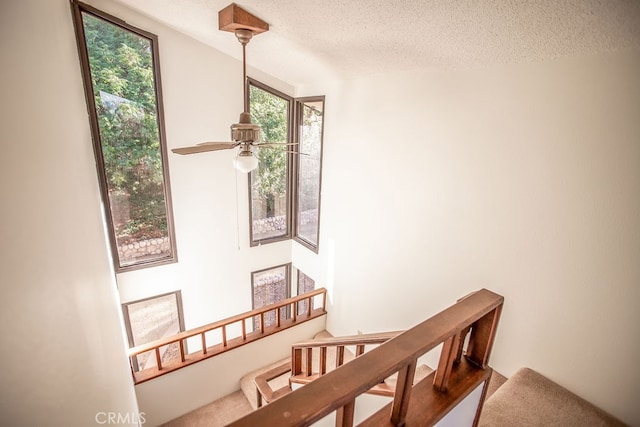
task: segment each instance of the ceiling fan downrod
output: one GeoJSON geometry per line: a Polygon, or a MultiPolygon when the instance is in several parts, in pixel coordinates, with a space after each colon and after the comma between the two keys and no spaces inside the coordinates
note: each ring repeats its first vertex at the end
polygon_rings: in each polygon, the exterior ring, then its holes
{"type": "MultiPolygon", "coordinates": [[[[260,126],[252,123],[248,105],[248,89],[246,67],[246,46],[253,37],[253,31],[246,29],[236,29],[235,34],[238,40],[242,44],[243,56],[243,76],[242,80],[243,86],[243,92],[244,110],[240,115],[239,122],[231,125],[231,137],[234,142],[247,143],[258,142],[260,135],[260,126]]],[[[244,150],[250,152],[248,145],[244,150]]]]}

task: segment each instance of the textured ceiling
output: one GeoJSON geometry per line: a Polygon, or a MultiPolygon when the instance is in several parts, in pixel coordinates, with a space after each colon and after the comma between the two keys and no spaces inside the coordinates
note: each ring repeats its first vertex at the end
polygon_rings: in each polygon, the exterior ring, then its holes
{"type": "MultiPolygon", "coordinates": [[[[349,78],[357,75],[429,67],[465,68],[491,65],[545,60],[565,56],[579,56],[629,49],[640,50],[640,0],[313,0],[239,0],[237,4],[269,23],[270,31],[254,38],[248,48],[248,63],[291,84],[300,85],[325,77],[349,78]]],[[[116,0],[237,58],[242,50],[233,35],[217,29],[217,12],[229,4],[230,0],[116,0]]]]}

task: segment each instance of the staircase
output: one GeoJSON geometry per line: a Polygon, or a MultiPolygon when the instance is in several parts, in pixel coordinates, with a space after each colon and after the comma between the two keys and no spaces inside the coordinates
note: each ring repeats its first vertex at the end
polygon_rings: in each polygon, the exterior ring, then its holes
{"type": "MultiPolygon", "coordinates": [[[[193,426],[222,427],[233,421],[290,392],[294,384],[302,385],[308,383],[365,353],[368,350],[398,335],[400,332],[365,334],[352,336],[334,337],[326,330],[315,335],[313,339],[292,345],[292,354],[298,354],[299,368],[295,376],[291,374],[292,362],[290,357],[269,364],[243,376],[240,381],[240,390],[169,422],[163,425],[170,427],[189,427],[193,426]]],[[[394,374],[378,385],[373,387],[369,392],[376,395],[393,397],[398,375],[394,374]]],[[[425,364],[420,364],[416,369],[414,382],[418,382],[434,371],[425,364]]]]}
{"type": "MultiPolygon", "coordinates": [[[[177,366],[162,366],[152,381],[139,375],[136,390],[140,407],[148,407],[157,421],[148,423],[155,426],[170,419],[169,410],[190,405],[192,412],[166,423],[172,426],[225,425],[230,422],[234,427],[277,426],[305,426],[331,419],[331,425],[347,427],[359,423],[369,426],[383,425],[432,425],[446,417],[459,425],[476,424],[487,390],[487,385],[493,371],[487,364],[504,298],[484,289],[460,299],[457,303],[406,331],[346,337],[332,337],[325,334],[303,342],[294,339],[288,360],[273,357],[277,353],[282,353],[284,343],[281,338],[278,345],[271,337],[264,341],[267,345],[248,344],[271,333],[261,319],[259,331],[246,332],[243,325],[240,338],[229,339],[230,323],[239,320],[241,326],[246,323],[245,319],[264,314],[251,312],[184,333],[171,340],[178,342],[196,336],[201,338],[203,350],[199,353],[182,354],[180,363],[189,368],[184,370],[177,366]],[[221,390],[218,374],[230,379],[228,370],[235,372],[245,366],[256,366],[257,354],[265,358],[272,353],[273,364],[244,375],[242,390],[193,410],[204,403],[201,398],[213,390],[221,390]],[[422,356],[442,344],[436,371],[422,364],[422,356]],[[214,328],[222,329],[222,343],[210,347],[207,333],[214,328]],[[176,405],[162,397],[171,407],[158,405],[157,392],[171,393],[176,405]],[[363,411],[363,401],[370,399],[377,400],[377,407],[363,411]],[[154,396],[155,402],[140,400],[140,396],[154,396]],[[176,393],[177,383],[184,385],[183,393],[176,393]],[[190,389],[198,382],[198,388],[193,395],[190,389]],[[209,360],[221,360],[212,366],[209,360]],[[217,365],[217,370],[204,372],[217,365]],[[202,359],[202,363],[196,363],[195,357],[202,359]]],[[[322,308],[302,315],[293,310],[293,320],[279,319],[275,327],[290,327],[301,318],[322,320],[320,316],[325,315],[323,294],[318,294],[322,299],[322,308]]],[[[143,351],[154,350],[167,342],[157,342],[132,351],[131,356],[143,351]]],[[[316,294],[285,302],[297,306],[298,299],[310,299],[316,294]]],[[[268,310],[280,310],[274,306],[268,310]]]]}

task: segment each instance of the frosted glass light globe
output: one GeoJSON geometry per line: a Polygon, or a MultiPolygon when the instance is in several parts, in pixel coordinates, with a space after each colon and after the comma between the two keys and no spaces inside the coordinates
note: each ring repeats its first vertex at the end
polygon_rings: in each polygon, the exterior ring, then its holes
{"type": "Polygon", "coordinates": [[[238,155],[234,161],[234,165],[236,169],[244,173],[247,173],[257,168],[259,163],[257,158],[251,154],[247,155],[238,155]]]}

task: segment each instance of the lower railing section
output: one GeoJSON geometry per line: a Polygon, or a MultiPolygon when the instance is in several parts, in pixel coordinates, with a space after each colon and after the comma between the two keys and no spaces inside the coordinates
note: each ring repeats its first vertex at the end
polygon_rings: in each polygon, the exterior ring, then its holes
{"type": "Polygon", "coordinates": [[[135,384],[141,383],[247,344],[299,324],[326,314],[326,290],[322,288],[286,300],[190,330],[129,349],[128,354],[135,384]],[[156,366],[139,371],[134,370],[134,358],[144,353],[151,353],[155,359],[156,366]],[[172,344],[178,346],[178,357],[168,362],[162,360],[162,349],[172,344]],[[198,339],[201,349],[190,353],[186,351],[188,339],[198,339]],[[272,325],[267,320],[267,314],[272,314],[272,325]],[[290,313],[288,317],[283,317],[281,313],[290,313]]]}
{"type": "MultiPolygon", "coordinates": [[[[484,383],[476,410],[474,426],[478,419],[486,391],[486,386],[491,373],[488,363],[503,303],[503,297],[484,288],[462,299],[457,303],[418,325],[306,385],[275,400],[262,408],[231,424],[236,427],[264,425],[291,426],[308,426],[334,412],[337,426],[350,426],[354,425],[355,399],[397,372],[397,378],[393,401],[364,421],[361,425],[370,426],[433,425],[441,419],[459,403],[484,383]],[[418,358],[439,345],[443,344],[437,369],[425,379],[413,384],[418,358]]],[[[294,361],[294,366],[301,365],[294,361]]]]}

